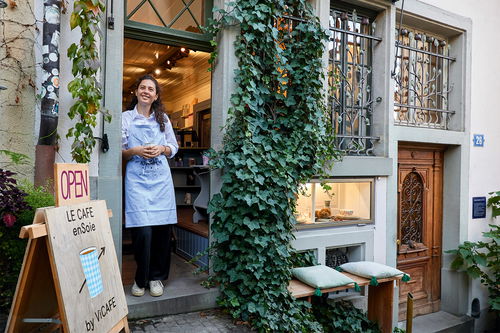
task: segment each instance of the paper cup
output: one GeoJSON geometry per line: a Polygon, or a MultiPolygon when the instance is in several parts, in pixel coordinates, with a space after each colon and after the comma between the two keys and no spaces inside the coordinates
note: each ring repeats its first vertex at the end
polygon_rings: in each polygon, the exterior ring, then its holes
{"type": "Polygon", "coordinates": [[[91,298],[93,298],[100,294],[103,290],[103,287],[100,269],[97,251],[96,247],[90,247],[85,249],[80,252],[80,259],[86,280],[86,284],[91,298]]]}

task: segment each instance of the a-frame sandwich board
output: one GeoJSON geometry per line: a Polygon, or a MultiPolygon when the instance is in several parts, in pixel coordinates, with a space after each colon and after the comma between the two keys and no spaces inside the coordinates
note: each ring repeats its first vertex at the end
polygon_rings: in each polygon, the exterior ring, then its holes
{"type": "Polygon", "coordinates": [[[92,201],[72,206],[37,208],[33,224],[22,228],[20,238],[29,238],[25,255],[7,325],[6,332],[69,332],[73,333],[84,332],[119,332],[123,330],[128,333],[127,308],[109,225],[108,212],[104,201],[92,201]],[[101,275],[96,283],[93,277],[85,273],[81,257],[90,251],[75,253],[74,249],[89,248],[88,244],[100,247],[97,265],[101,275]],[[82,230],[78,222],[85,220],[86,226],[93,225],[88,233],[71,235],[72,230],[82,230]],[[68,221],[74,212],[73,221],[68,221]],[[87,276],[92,282],[87,284],[87,276]]]}

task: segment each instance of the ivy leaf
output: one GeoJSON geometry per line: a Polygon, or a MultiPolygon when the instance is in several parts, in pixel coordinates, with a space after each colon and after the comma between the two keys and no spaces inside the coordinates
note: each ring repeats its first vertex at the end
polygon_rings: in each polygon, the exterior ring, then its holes
{"type": "Polygon", "coordinates": [[[70,17],[70,26],[71,30],[75,29],[79,24],[80,19],[78,14],[75,12],[73,12],[70,17]]]}

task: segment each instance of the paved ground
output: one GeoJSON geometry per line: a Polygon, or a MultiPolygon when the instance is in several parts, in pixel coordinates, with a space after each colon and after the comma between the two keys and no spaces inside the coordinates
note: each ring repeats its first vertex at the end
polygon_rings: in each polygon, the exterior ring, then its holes
{"type": "MultiPolygon", "coordinates": [[[[216,332],[220,333],[224,332],[237,333],[249,333],[254,332],[246,326],[233,323],[233,320],[227,315],[218,310],[209,310],[207,311],[197,312],[138,320],[128,322],[132,333],[154,332],[165,333],[209,333],[216,332]]],[[[0,332],[4,331],[8,315],[0,314],[0,332]]]]}
{"type": "Polygon", "coordinates": [[[218,310],[207,310],[209,311],[195,312],[140,320],[128,322],[132,333],[152,332],[173,333],[191,333],[220,332],[243,333],[248,333],[253,332],[246,326],[237,324],[227,315],[218,310]]]}

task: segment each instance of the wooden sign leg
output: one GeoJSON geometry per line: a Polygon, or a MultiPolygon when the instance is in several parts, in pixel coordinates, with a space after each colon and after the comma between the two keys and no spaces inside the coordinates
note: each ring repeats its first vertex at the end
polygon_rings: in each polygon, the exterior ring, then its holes
{"type": "Polygon", "coordinates": [[[126,333],[130,333],[127,317],[125,317],[117,323],[109,332],[110,333],[118,333],[123,331],[126,333]]]}
{"type": "Polygon", "coordinates": [[[57,299],[48,254],[47,241],[47,237],[29,239],[25,255],[7,325],[6,332],[10,333],[19,332],[29,332],[35,330],[42,332],[50,331],[55,328],[53,323],[42,323],[32,320],[22,321],[28,319],[59,319],[59,312],[57,299]]]}

